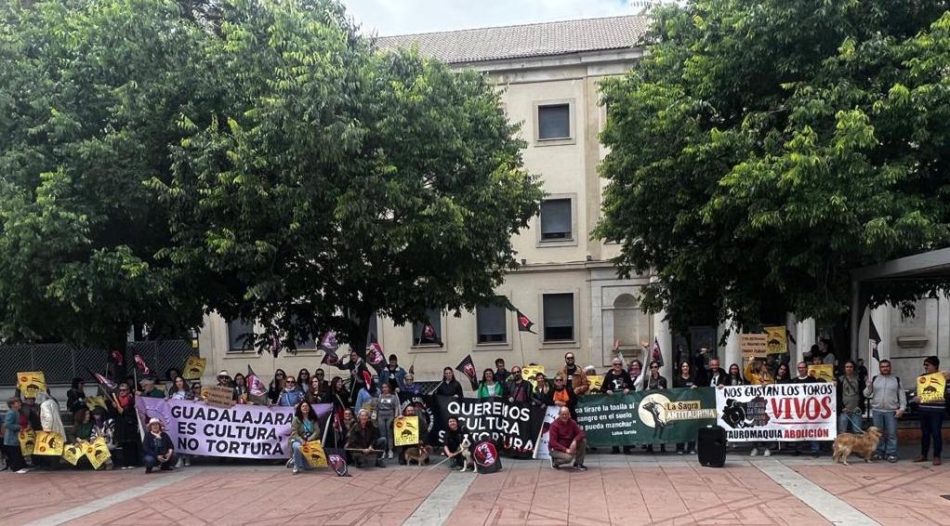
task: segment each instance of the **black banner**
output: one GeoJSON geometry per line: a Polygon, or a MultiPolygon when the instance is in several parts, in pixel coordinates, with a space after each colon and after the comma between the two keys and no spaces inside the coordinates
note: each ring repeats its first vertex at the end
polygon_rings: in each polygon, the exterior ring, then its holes
{"type": "Polygon", "coordinates": [[[442,444],[449,417],[456,416],[473,444],[487,440],[492,442],[501,454],[518,458],[532,458],[543,423],[545,410],[526,403],[511,403],[503,399],[474,399],[437,396],[433,398],[433,402],[430,407],[434,416],[429,439],[430,444],[442,444]]]}

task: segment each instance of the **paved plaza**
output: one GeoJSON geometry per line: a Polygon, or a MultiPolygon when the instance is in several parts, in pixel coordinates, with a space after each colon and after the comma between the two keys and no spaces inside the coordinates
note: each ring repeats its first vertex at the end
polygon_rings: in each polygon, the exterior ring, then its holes
{"type": "Polygon", "coordinates": [[[366,525],[435,524],[463,525],[744,524],[752,525],[859,524],[906,525],[950,524],[950,468],[902,461],[896,464],[855,462],[850,466],[834,465],[827,456],[816,459],[781,455],[754,458],[730,453],[725,469],[703,468],[693,457],[593,454],[588,456],[588,472],[554,471],[547,462],[504,460],[504,471],[489,475],[461,474],[442,466],[351,470],[353,477],[339,478],[327,471],[304,472],[296,476],[282,466],[270,464],[207,464],[146,476],[142,470],[98,472],[64,470],[17,475],[3,474],[4,499],[0,511],[0,524],[145,525],[254,524],[258,526],[284,524],[366,525]]]}

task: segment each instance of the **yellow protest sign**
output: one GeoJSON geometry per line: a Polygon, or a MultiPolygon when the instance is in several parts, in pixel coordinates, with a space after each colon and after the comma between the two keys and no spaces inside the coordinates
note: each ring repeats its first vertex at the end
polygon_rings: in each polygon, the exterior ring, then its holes
{"type": "Polygon", "coordinates": [[[111,453],[109,450],[104,438],[100,437],[91,443],[86,443],[84,446],[84,452],[90,463],[94,469],[98,469],[111,458],[111,453]]]}
{"type": "Polygon", "coordinates": [[[35,398],[39,392],[46,392],[47,389],[44,372],[40,371],[34,371],[30,372],[17,372],[17,386],[21,394],[21,398],[35,398]]]}
{"type": "Polygon", "coordinates": [[[418,416],[399,416],[394,421],[394,438],[395,446],[414,446],[420,443],[419,434],[419,425],[418,416]]]}
{"type": "Polygon", "coordinates": [[[542,365],[527,365],[522,367],[522,378],[530,382],[532,387],[536,388],[536,375],[539,373],[545,374],[545,367],[542,365]]]}
{"type": "Polygon", "coordinates": [[[786,328],[783,326],[775,326],[771,327],[764,327],[767,337],[767,355],[780,354],[784,354],[788,352],[787,343],[786,328]]]}
{"type": "Polygon", "coordinates": [[[105,397],[101,396],[91,396],[86,398],[86,405],[90,411],[92,411],[99,407],[103,409],[107,409],[105,397]]]}
{"type": "Polygon", "coordinates": [[[920,399],[920,403],[929,404],[939,404],[945,402],[946,379],[941,372],[918,376],[917,384],[917,395],[920,399]]]}
{"type": "Polygon", "coordinates": [[[63,436],[57,433],[41,431],[36,432],[35,445],[33,455],[40,456],[62,456],[65,443],[63,436]]]}
{"type": "Polygon", "coordinates": [[[739,334],[740,346],[740,350],[743,358],[751,359],[752,358],[765,358],[768,353],[768,334],[754,333],[750,334],[739,334]]]}
{"type": "Polygon", "coordinates": [[[305,442],[301,447],[300,450],[309,465],[315,468],[324,468],[328,467],[327,457],[323,448],[320,440],[305,442]]]}
{"type": "Polygon", "coordinates": [[[77,465],[80,458],[85,455],[84,449],[85,445],[89,443],[84,441],[80,441],[76,444],[68,444],[64,446],[62,455],[65,460],[72,465],[77,465]]]}
{"type": "Polygon", "coordinates": [[[588,375],[587,378],[589,381],[590,387],[590,391],[595,391],[600,392],[603,384],[604,379],[604,375],[588,375]]]}
{"type": "Polygon", "coordinates": [[[833,382],[835,381],[833,365],[829,364],[813,364],[808,366],[808,375],[820,380],[827,382],[833,382]]]}
{"type": "Polygon", "coordinates": [[[183,379],[188,380],[200,380],[204,373],[207,363],[207,359],[196,356],[189,356],[186,360],[182,375],[183,379]]]}
{"type": "Polygon", "coordinates": [[[35,432],[32,430],[20,430],[18,438],[22,454],[26,456],[32,455],[35,445],[35,432]]]}

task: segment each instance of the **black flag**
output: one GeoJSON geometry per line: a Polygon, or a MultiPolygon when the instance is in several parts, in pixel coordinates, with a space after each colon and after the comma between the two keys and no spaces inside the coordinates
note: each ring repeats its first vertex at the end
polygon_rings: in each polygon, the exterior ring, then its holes
{"type": "Polygon", "coordinates": [[[478,383],[477,374],[471,355],[469,354],[460,362],[456,369],[464,374],[470,381],[473,390],[478,389],[478,383]]]}
{"type": "Polygon", "coordinates": [[[534,324],[530,319],[519,310],[516,309],[516,312],[519,332],[529,332],[533,334],[537,334],[531,330],[534,324]]]}

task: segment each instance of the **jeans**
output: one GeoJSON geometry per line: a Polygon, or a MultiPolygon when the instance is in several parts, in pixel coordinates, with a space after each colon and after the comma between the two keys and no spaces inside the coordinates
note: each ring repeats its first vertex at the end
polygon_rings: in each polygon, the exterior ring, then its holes
{"type": "Polygon", "coordinates": [[[942,438],[941,434],[944,417],[944,411],[934,411],[922,410],[920,413],[920,425],[922,434],[921,439],[921,457],[927,458],[932,441],[933,443],[933,459],[941,458],[942,450],[942,438]]]}
{"type": "Polygon", "coordinates": [[[556,466],[567,464],[573,462],[579,465],[583,466],[586,453],[586,439],[577,442],[574,455],[570,455],[565,452],[552,450],[550,452],[553,464],[556,466]]]}
{"type": "Polygon", "coordinates": [[[384,417],[378,419],[378,427],[383,437],[386,441],[386,451],[392,451],[394,447],[393,427],[394,417],[384,417]]]}
{"type": "Polygon", "coordinates": [[[881,411],[876,409],[872,411],[872,417],[873,425],[882,430],[883,435],[875,454],[884,457],[897,455],[897,420],[895,411],[881,411]]]}
{"type": "Polygon", "coordinates": [[[160,467],[162,468],[169,467],[173,466],[176,460],[174,455],[172,455],[164,462],[159,462],[158,457],[146,454],[143,458],[145,466],[148,468],[160,467]]]}
{"type": "Polygon", "coordinates": [[[849,413],[842,409],[838,416],[838,433],[842,433],[849,432],[848,426],[850,423],[850,432],[855,433],[859,433],[862,431],[861,424],[862,419],[859,410],[857,410],[853,413],[849,413]]]}
{"type": "Polygon", "coordinates": [[[303,441],[296,439],[291,439],[291,445],[293,452],[293,457],[294,467],[297,469],[309,470],[311,468],[300,449],[304,443],[303,441]]]}

